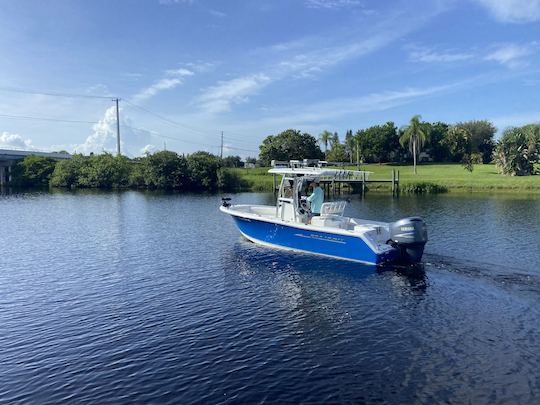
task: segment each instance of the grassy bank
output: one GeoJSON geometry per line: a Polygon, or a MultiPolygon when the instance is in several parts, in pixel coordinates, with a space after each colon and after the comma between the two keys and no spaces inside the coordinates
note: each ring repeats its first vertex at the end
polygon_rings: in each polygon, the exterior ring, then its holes
{"type": "MultiPolygon", "coordinates": [[[[460,164],[435,164],[421,165],[417,167],[418,174],[414,175],[412,165],[386,165],[371,164],[363,165],[360,169],[374,172],[369,179],[375,179],[387,180],[391,179],[393,169],[400,171],[400,185],[401,189],[412,188],[421,183],[431,184],[446,188],[450,191],[480,192],[484,191],[517,192],[540,192],[540,175],[517,177],[499,175],[495,166],[491,164],[475,165],[472,173],[468,172],[460,164]]],[[[272,191],[273,180],[271,175],[267,173],[268,168],[240,169],[230,169],[239,175],[251,191],[272,191]]],[[[387,190],[390,186],[381,184],[370,184],[370,190],[387,190]]],[[[348,167],[353,170],[357,167],[348,167]]]]}

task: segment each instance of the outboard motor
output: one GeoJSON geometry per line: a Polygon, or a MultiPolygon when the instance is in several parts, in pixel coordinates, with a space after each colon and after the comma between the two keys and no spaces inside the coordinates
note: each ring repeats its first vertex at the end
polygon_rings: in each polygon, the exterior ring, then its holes
{"type": "Polygon", "coordinates": [[[427,236],[427,230],[425,222],[420,217],[408,217],[389,224],[390,235],[390,239],[387,243],[397,248],[399,248],[402,260],[408,262],[419,262],[422,257],[425,245],[428,239],[427,236]]]}

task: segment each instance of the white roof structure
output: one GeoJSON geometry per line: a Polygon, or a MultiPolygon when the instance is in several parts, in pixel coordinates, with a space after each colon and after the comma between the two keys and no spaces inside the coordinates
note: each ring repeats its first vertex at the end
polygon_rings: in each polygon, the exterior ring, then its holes
{"type": "Polygon", "coordinates": [[[344,170],[314,167],[303,167],[297,168],[285,167],[271,168],[268,173],[286,176],[299,176],[318,177],[324,180],[363,180],[361,179],[367,180],[369,176],[373,172],[365,171],[344,170]]]}

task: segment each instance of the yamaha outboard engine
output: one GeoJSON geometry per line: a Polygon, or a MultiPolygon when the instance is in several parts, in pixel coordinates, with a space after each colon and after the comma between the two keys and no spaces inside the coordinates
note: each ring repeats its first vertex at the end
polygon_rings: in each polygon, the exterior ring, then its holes
{"type": "Polygon", "coordinates": [[[419,262],[422,257],[425,245],[427,241],[427,230],[425,222],[420,217],[408,217],[389,224],[390,235],[390,240],[387,242],[400,250],[401,258],[403,261],[410,262],[419,262]]]}

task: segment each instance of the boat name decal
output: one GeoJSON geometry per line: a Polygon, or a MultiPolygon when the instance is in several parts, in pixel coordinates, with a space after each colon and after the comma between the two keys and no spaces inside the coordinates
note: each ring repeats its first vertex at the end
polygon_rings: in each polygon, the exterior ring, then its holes
{"type": "Polygon", "coordinates": [[[315,234],[303,234],[297,233],[293,235],[295,236],[305,238],[313,239],[331,242],[336,243],[345,244],[348,243],[341,238],[315,234]]]}

